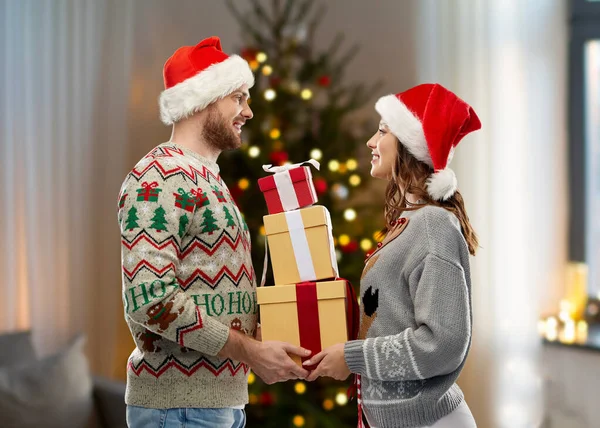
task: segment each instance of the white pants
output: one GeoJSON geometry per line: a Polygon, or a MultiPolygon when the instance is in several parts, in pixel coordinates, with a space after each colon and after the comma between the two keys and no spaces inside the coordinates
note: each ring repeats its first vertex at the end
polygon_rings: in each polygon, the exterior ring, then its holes
{"type": "Polygon", "coordinates": [[[468,406],[464,400],[454,411],[436,422],[432,425],[429,426],[429,428],[477,428],[476,423],[468,406]]]}
{"type": "MultiPolygon", "coordinates": [[[[447,415],[433,424],[426,428],[477,428],[476,423],[468,406],[464,400],[452,413],[447,415]]],[[[375,428],[372,424],[371,428],[375,428]]]]}

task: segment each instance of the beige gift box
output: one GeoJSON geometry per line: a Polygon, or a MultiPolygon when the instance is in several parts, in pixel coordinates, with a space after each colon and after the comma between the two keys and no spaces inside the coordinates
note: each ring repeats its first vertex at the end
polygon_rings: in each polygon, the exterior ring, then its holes
{"type": "Polygon", "coordinates": [[[338,277],[338,269],[332,234],[330,213],[324,206],[314,206],[298,210],[264,216],[264,225],[268,243],[275,284],[278,286],[288,284],[295,284],[308,281],[314,281],[334,278],[338,277]]]}
{"type": "MultiPolygon", "coordinates": [[[[346,310],[346,280],[336,280],[305,284],[259,287],[257,291],[257,299],[260,309],[262,341],[272,340],[282,341],[309,349],[315,353],[332,345],[348,341],[346,310]],[[306,302],[306,294],[298,300],[297,287],[308,287],[313,289],[303,290],[316,295],[316,302],[311,299],[304,307],[301,302],[306,302]]],[[[292,356],[292,359],[301,365],[300,357],[292,356]]]]}

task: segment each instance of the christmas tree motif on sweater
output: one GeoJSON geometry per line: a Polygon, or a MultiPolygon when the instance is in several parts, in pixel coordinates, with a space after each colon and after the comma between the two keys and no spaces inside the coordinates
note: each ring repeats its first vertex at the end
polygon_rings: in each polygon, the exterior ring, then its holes
{"type": "Polygon", "coordinates": [[[223,207],[223,209],[225,213],[225,217],[227,221],[227,223],[226,227],[230,227],[233,229],[236,225],[235,221],[234,221],[233,217],[229,211],[227,207],[223,207]]]}
{"type": "Polygon", "coordinates": [[[137,221],[139,218],[137,215],[137,210],[134,205],[128,212],[128,215],[126,221],[126,229],[130,230],[131,231],[135,229],[140,227],[137,221]]]}
{"type": "Polygon", "coordinates": [[[213,193],[216,195],[219,202],[227,202],[227,200],[223,194],[223,192],[216,186],[211,186],[212,190],[213,188],[213,193]]]}
{"type": "Polygon", "coordinates": [[[155,181],[151,183],[143,182],[142,187],[136,190],[138,194],[137,201],[156,202],[158,201],[158,194],[163,191],[158,187],[158,183],[155,181]]]}
{"type": "Polygon", "coordinates": [[[196,208],[200,208],[208,205],[211,203],[210,202],[205,191],[204,193],[201,188],[196,189],[198,190],[191,190],[191,194],[195,197],[196,204],[196,208]]]}
{"type": "Polygon", "coordinates": [[[180,238],[183,238],[183,236],[185,233],[187,224],[189,223],[189,220],[186,214],[183,214],[179,219],[179,229],[178,234],[180,238]]]}
{"type": "Polygon", "coordinates": [[[154,217],[150,220],[153,222],[150,227],[158,232],[160,232],[166,230],[166,224],[168,224],[168,222],[165,217],[165,210],[161,207],[163,206],[159,206],[154,212],[154,217]]]}
{"type": "Polygon", "coordinates": [[[172,193],[175,197],[175,206],[179,208],[183,209],[189,212],[193,212],[196,205],[196,198],[192,195],[181,188],[179,188],[178,193],[172,193]]]}
{"type": "Polygon", "coordinates": [[[208,233],[210,236],[215,231],[220,229],[218,225],[217,226],[217,221],[213,214],[211,210],[207,208],[204,212],[202,216],[203,216],[204,220],[201,225],[204,228],[200,231],[203,233],[208,233]]]}

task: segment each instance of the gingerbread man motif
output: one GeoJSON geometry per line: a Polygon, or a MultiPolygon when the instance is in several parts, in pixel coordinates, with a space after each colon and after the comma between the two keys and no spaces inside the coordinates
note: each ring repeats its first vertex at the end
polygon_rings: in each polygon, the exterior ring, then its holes
{"type": "Polygon", "coordinates": [[[240,319],[239,318],[235,318],[231,321],[230,325],[231,329],[239,331],[247,335],[248,335],[248,332],[244,329],[242,327],[242,323],[240,319]]]}
{"type": "Polygon", "coordinates": [[[178,318],[178,317],[184,310],[183,306],[179,307],[176,312],[172,312],[174,304],[173,298],[165,304],[161,302],[151,307],[147,312],[149,318],[147,322],[148,326],[155,325],[159,325],[159,329],[157,331],[161,333],[168,329],[169,325],[178,318]]]}
{"type": "Polygon", "coordinates": [[[144,330],[146,331],[138,333],[137,338],[142,341],[142,350],[146,352],[160,352],[161,348],[154,343],[159,340],[160,340],[161,336],[152,332],[148,330],[144,330]]]}

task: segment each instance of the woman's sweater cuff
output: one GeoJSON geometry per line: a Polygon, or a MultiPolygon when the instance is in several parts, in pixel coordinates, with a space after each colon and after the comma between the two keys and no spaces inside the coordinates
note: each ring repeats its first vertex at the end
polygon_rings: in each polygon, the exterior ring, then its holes
{"type": "Polygon", "coordinates": [[[364,356],[363,348],[364,340],[354,340],[345,343],[344,350],[344,355],[346,363],[348,367],[352,373],[360,374],[364,374],[366,367],[364,356]]]}

